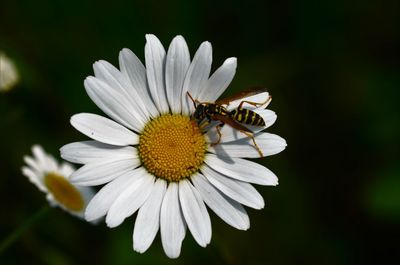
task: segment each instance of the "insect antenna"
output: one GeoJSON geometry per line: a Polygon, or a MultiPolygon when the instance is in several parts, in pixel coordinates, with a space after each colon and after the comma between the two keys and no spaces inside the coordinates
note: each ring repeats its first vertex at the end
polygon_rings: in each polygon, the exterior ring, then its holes
{"type": "Polygon", "coordinates": [[[186,92],[189,97],[193,103],[195,110],[197,107],[196,101],[197,102],[199,101],[195,100],[194,100],[190,93],[188,91],[186,92]]]}

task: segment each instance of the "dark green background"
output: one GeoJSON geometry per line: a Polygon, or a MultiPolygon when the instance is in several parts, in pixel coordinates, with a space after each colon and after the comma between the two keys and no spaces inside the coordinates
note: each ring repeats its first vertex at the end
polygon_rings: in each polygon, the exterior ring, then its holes
{"type": "Polygon", "coordinates": [[[226,94],[254,85],[267,86],[274,99],[269,107],[278,113],[278,121],[269,131],[283,136],[288,142],[288,148],[281,154],[259,160],[278,175],[281,184],[276,187],[257,187],[265,199],[267,207],[260,211],[249,209],[251,228],[245,232],[233,229],[212,214],[213,235],[211,243],[206,249],[199,247],[188,233],[179,260],[170,260],[163,254],[159,236],[145,255],[132,251],[132,234],[134,218],[129,218],[119,228],[109,229],[102,223],[93,227],[55,208],[0,256],[0,264],[148,264],[304,264],[384,264],[398,254],[400,233],[399,94],[399,1],[393,1],[196,1],[93,1],[30,1],[0,0],[0,48],[15,60],[22,77],[21,83],[11,92],[0,94],[0,200],[1,204],[0,239],[5,237],[46,204],[44,196],[21,175],[22,155],[30,153],[31,144],[38,143],[58,157],[58,148],[66,143],[87,139],[69,126],[69,116],[79,112],[100,112],[85,93],[83,83],[85,77],[93,74],[91,67],[96,60],[105,59],[116,65],[119,50],[127,46],[142,59],[146,33],[155,33],[166,47],[175,35],[182,34],[188,42],[192,56],[202,41],[207,40],[213,44],[215,70],[228,56],[238,57],[237,75],[226,94]]]}

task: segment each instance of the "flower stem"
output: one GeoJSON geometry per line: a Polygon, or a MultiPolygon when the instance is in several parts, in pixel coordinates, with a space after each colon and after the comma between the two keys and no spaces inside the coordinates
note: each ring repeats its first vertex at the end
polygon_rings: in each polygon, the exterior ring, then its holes
{"type": "Polygon", "coordinates": [[[14,231],[0,242],[0,254],[2,253],[16,241],[17,241],[20,236],[41,219],[49,212],[51,206],[47,205],[40,209],[28,219],[18,227],[17,227],[15,231],[14,231]]]}

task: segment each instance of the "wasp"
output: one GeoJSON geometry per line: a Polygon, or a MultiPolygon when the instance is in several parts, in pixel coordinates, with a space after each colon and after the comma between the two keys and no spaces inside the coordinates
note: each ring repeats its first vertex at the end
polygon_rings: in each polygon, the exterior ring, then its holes
{"type": "Polygon", "coordinates": [[[262,93],[267,92],[264,88],[253,88],[238,93],[230,97],[218,100],[213,103],[211,102],[201,102],[191,96],[189,92],[186,93],[194,104],[195,111],[192,115],[199,125],[205,124],[209,124],[213,121],[218,121],[219,123],[216,127],[218,135],[218,140],[210,145],[212,146],[217,145],[220,141],[222,136],[220,130],[226,123],[233,128],[236,129],[252,139],[254,145],[261,157],[263,157],[263,154],[256,142],[252,131],[244,125],[259,126],[265,126],[265,122],[261,116],[255,112],[242,106],[246,103],[256,107],[266,105],[272,99],[269,95],[264,102],[259,102],[259,103],[250,101],[242,100],[236,108],[229,111],[226,107],[233,101],[262,93]]]}

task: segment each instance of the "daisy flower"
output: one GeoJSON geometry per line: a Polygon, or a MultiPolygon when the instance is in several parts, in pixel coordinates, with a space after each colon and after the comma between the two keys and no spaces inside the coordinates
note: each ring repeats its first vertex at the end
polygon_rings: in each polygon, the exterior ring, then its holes
{"type": "Polygon", "coordinates": [[[18,83],[19,79],[19,75],[17,70],[13,61],[2,52],[0,50],[0,91],[7,91],[11,89],[18,83]]]}
{"type": "Polygon", "coordinates": [[[22,172],[38,189],[46,194],[46,198],[51,206],[55,207],[58,206],[73,215],[83,218],[84,216],[84,211],[88,203],[93,197],[95,193],[91,187],[79,187],[71,183],[69,178],[75,170],[69,163],[64,162],[60,164],[50,155],[45,153],[41,146],[37,145],[32,146],[33,157],[24,155],[24,160],[27,165],[22,167],[22,172]]]}
{"type": "MultiPolygon", "coordinates": [[[[182,36],[174,37],[167,52],[156,36],[147,34],[145,49],[145,67],[130,49],[123,49],[119,55],[119,70],[106,61],[94,62],[94,76],[86,77],[84,84],[87,94],[102,111],[108,115],[111,119],[94,114],[82,113],[72,116],[71,125],[93,140],[67,144],[61,148],[61,156],[71,162],[85,164],[70,177],[72,182],[81,185],[93,186],[105,184],[88,205],[85,216],[90,221],[106,216],[105,221],[110,228],[120,225],[125,219],[138,211],[133,232],[133,249],[141,253],[147,250],[160,230],[162,244],[167,257],[176,258],[180,255],[182,241],[188,228],[198,244],[204,248],[211,241],[211,223],[206,205],[228,224],[238,229],[245,230],[249,228],[249,219],[243,205],[257,209],[264,208],[263,198],[250,183],[265,185],[277,185],[277,178],[268,168],[242,158],[255,158],[260,156],[249,137],[225,125],[221,130],[220,144],[212,145],[216,134],[214,126],[204,131],[190,115],[195,111],[187,92],[200,102],[213,102],[223,93],[234,77],[237,64],[236,58],[229,58],[210,76],[212,57],[212,48],[209,42],[202,42],[191,62],[187,44],[182,36]]],[[[273,124],[276,118],[275,112],[264,109],[267,104],[258,107],[248,106],[263,117],[266,124],[253,135],[264,156],[276,154],[285,149],[286,143],[281,137],[260,131],[273,124]]],[[[244,99],[265,103],[270,96],[265,92],[244,99]]],[[[236,108],[242,100],[231,102],[228,108],[236,108]]]]}

